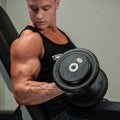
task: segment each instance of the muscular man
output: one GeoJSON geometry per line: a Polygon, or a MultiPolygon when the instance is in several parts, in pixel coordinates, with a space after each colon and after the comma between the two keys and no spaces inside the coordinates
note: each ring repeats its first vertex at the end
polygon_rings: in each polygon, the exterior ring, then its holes
{"type": "MultiPolygon", "coordinates": [[[[70,104],[65,96],[63,91],[58,88],[54,82],[53,78],[52,73],[53,66],[59,55],[70,49],[75,48],[75,46],[66,35],[66,34],[62,32],[59,28],[56,27],[56,12],[59,6],[60,0],[27,0],[28,7],[30,15],[31,22],[30,23],[21,33],[18,39],[17,39],[12,43],[10,51],[11,51],[11,75],[14,94],[16,101],[19,105],[38,105],[39,107],[40,103],[46,111],[50,117],[51,119],[56,116],[56,120],[59,120],[57,116],[59,112],[61,112],[67,109],[70,104]]],[[[63,119],[59,117],[62,120],[64,120],[63,119]]]]}
{"type": "Polygon", "coordinates": [[[113,112],[109,109],[115,107],[110,107],[108,106],[108,110],[106,110],[107,108],[103,106],[103,110],[99,109],[97,106],[89,107],[84,108],[78,107],[70,103],[62,90],[59,89],[54,82],[52,73],[54,64],[61,54],[70,49],[76,48],[75,47],[75,46],[70,40],[65,33],[60,30],[56,25],[56,12],[59,6],[60,0],[27,0],[28,7],[30,15],[30,24],[23,30],[18,38],[12,43],[10,51],[11,51],[11,75],[13,88],[14,92],[14,96],[16,100],[19,105],[31,105],[35,106],[40,110],[41,106],[45,113],[49,118],[49,120],[97,120],[114,119],[115,115],[118,119],[119,117],[119,112],[113,112]]]}

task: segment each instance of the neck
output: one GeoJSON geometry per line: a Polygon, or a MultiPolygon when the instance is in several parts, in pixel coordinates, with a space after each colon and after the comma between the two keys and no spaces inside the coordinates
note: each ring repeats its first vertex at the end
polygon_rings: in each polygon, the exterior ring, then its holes
{"type": "Polygon", "coordinates": [[[55,17],[51,25],[47,27],[49,28],[47,29],[49,29],[54,32],[56,29],[56,17],[55,17]]]}
{"type": "Polygon", "coordinates": [[[56,18],[55,16],[53,23],[46,28],[42,30],[39,31],[43,33],[56,32],[57,31],[56,22],[56,18]]]}
{"type": "Polygon", "coordinates": [[[55,26],[51,26],[41,31],[40,32],[45,35],[55,33],[57,32],[57,27],[55,26]]]}

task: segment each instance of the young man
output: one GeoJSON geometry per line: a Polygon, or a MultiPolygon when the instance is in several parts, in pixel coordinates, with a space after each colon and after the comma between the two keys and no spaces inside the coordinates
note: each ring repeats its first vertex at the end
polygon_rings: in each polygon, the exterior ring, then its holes
{"type": "MultiPolygon", "coordinates": [[[[61,54],[70,49],[76,48],[75,46],[65,34],[61,30],[56,27],[56,12],[59,6],[60,0],[27,0],[28,7],[30,15],[31,22],[21,33],[18,39],[13,42],[11,46],[11,75],[14,93],[14,96],[18,104],[23,105],[34,105],[40,110],[41,106],[49,120],[100,120],[109,119],[113,120],[116,115],[117,120],[120,118],[119,113],[119,107],[118,109],[119,104],[114,103],[112,104],[111,102],[107,103],[103,100],[100,105],[96,106],[82,108],[74,105],[69,102],[63,91],[58,88],[54,82],[52,74],[54,64],[59,56],[61,54]],[[110,108],[114,108],[113,110],[110,108]]],[[[40,115],[38,119],[41,119],[40,115]]]]}
{"type": "Polygon", "coordinates": [[[16,102],[20,105],[39,105],[43,106],[43,107],[50,118],[50,119],[54,119],[52,118],[57,116],[56,120],[62,119],[60,120],[64,120],[61,117],[57,118],[58,114],[63,111],[67,109],[70,104],[65,96],[63,91],[58,88],[54,82],[53,78],[52,73],[53,66],[56,60],[55,56],[61,54],[70,49],[71,49],[75,48],[74,44],[70,41],[68,37],[60,30],[56,27],[56,12],[59,6],[60,0],[27,0],[28,7],[30,15],[31,22],[30,23],[21,33],[18,39],[17,39],[12,43],[11,48],[11,75],[14,93],[14,98],[15,96],[16,102]]]}

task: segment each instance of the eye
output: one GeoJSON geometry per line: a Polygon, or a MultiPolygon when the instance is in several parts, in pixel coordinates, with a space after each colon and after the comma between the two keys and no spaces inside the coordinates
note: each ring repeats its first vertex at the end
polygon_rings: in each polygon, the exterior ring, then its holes
{"type": "Polygon", "coordinates": [[[30,7],[32,11],[38,11],[38,8],[33,6],[30,7]]]}
{"type": "Polygon", "coordinates": [[[38,11],[38,9],[36,8],[32,8],[33,11],[38,11]]]}
{"type": "Polygon", "coordinates": [[[45,11],[48,11],[50,7],[48,6],[47,6],[43,7],[44,12],[45,11]]]}

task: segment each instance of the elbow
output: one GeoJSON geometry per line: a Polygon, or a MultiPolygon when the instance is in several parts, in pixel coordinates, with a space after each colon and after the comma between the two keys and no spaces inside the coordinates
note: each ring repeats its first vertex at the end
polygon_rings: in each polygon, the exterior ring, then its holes
{"type": "Polygon", "coordinates": [[[25,97],[24,92],[19,91],[15,91],[14,93],[14,97],[18,105],[27,105],[26,99],[26,95],[25,97]]]}
{"type": "Polygon", "coordinates": [[[27,87],[21,87],[23,88],[18,88],[14,90],[14,97],[18,105],[30,105],[31,104],[29,98],[30,100],[30,96],[28,95],[28,91],[27,87]]]}
{"type": "Polygon", "coordinates": [[[15,96],[15,100],[17,104],[21,106],[22,105],[26,105],[25,101],[23,99],[19,99],[21,98],[15,96]]]}

